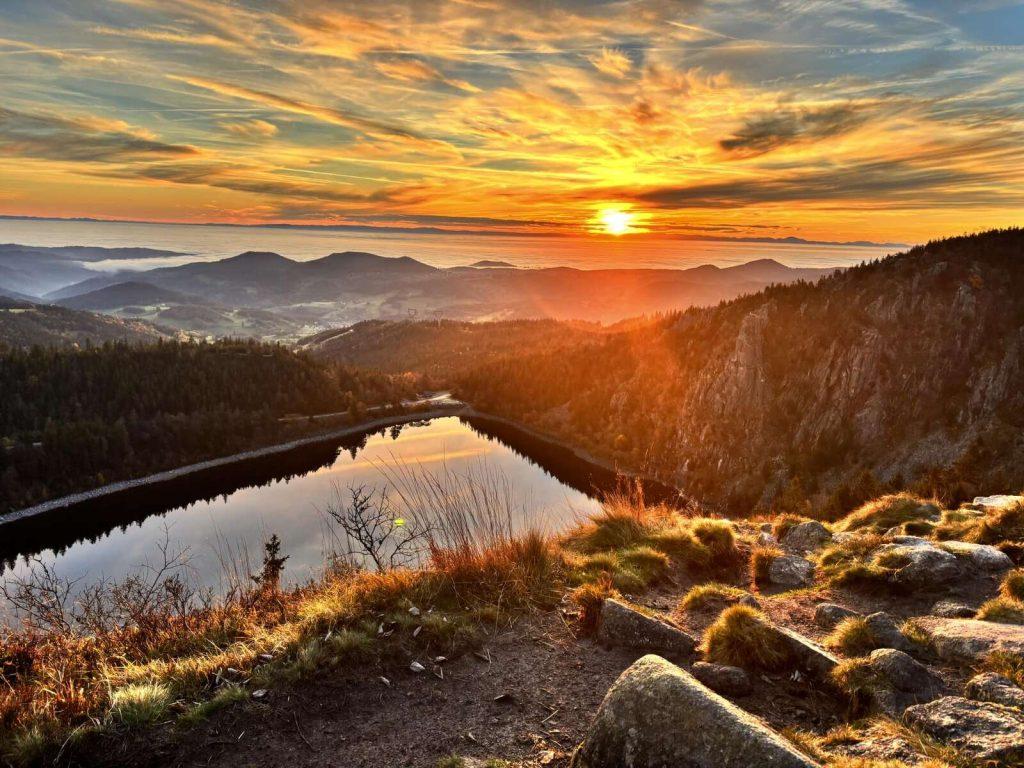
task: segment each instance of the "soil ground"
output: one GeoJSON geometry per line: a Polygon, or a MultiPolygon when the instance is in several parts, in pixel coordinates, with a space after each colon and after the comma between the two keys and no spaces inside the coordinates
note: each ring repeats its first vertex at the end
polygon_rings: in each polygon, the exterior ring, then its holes
{"type": "MultiPolygon", "coordinates": [[[[642,652],[607,648],[577,635],[578,623],[561,609],[528,617],[487,637],[481,647],[437,666],[422,658],[427,671],[415,673],[407,666],[412,659],[323,675],[286,689],[274,689],[260,699],[226,709],[195,729],[146,743],[114,746],[105,756],[109,765],[240,768],[247,766],[287,766],[291,768],[433,768],[440,759],[454,754],[482,759],[497,758],[533,765],[566,766],[570,752],[581,740],[608,687],[642,652]]],[[[976,607],[997,590],[997,579],[985,578],[947,590],[903,596],[810,590],[758,595],[771,620],[820,641],[828,631],[813,624],[814,606],[823,601],[839,602],[865,614],[884,609],[898,619],[927,614],[936,599],[953,596],[976,607]]],[[[795,729],[821,734],[846,720],[845,704],[836,694],[807,680],[780,675],[752,675],[753,693],[734,702],[778,730],[795,729]]],[[[673,617],[697,637],[715,617],[715,611],[678,614],[673,610],[691,582],[681,573],[667,584],[635,600],[673,617]]],[[[969,670],[936,668],[952,690],[961,688],[969,670]]],[[[685,667],[691,659],[671,659],[685,667]]]]}

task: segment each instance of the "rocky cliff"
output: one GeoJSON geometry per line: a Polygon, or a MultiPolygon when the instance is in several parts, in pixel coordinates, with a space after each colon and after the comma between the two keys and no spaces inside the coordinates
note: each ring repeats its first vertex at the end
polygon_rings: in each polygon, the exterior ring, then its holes
{"type": "Polygon", "coordinates": [[[936,242],[811,283],[775,287],[713,308],[672,315],[650,325],[565,354],[539,353],[479,370],[462,381],[461,393],[483,407],[497,410],[574,439],[630,467],[642,467],[702,495],[738,508],[771,504],[795,486],[818,503],[857,493],[856,487],[911,483],[953,498],[1024,483],[1024,388],[1021,375],[1024,338],[1024,230],[1014,229],[936,242]]]}

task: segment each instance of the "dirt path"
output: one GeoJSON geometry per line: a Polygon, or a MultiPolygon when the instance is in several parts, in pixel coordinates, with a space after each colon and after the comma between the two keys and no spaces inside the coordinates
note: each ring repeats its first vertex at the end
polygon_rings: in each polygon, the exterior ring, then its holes
{"type": "Polygon", "coordinates": [[[229,710],[188,735],[187,744],[171,745],[149,755],[155,765],[190,767],[287,766],[291,768],[382,768],[396,766],[434,767],[439,759],[454,754],[482,758],[550,760],[550,753],[570,749],[580,741],[608,687],[637,656],[636,652],[604,649],[592,643],[576,640],[557,612],[524,621],[490,638],[481,649],[491,662],[470,653],[445,664],[443,681],[429,671],[414,675],[404,663],[386,668],[370,666],[351,673],[320,677],[290,690],[273,691],[259,702],[229,710]],[[382,675],[390,679],[390,687],[379,680],[382,675]]]}

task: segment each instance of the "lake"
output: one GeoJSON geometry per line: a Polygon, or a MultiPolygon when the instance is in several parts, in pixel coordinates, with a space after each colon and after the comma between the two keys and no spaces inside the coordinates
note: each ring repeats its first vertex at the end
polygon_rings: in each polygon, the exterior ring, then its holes
{"type": "MultiPolygon", "coordinates": [[[[28,557],[37,558],[64,577],[80,579],[79,587],[103,578],[117,579],[143,564],[156,562],[159,545],[167,539],[173,549],[188,549],[192,577],[205,586],[222,593],[230,581],[221,562],[247,552],[253,571],[258,569],[262,543],[271,533],[279,536],[288,559],[283,577],[289,585],[313,578],[322,570],[327,552],[339,546],[323,511],[338,492],[356,486],[389,491],[398,516],[409,512],[395,488],[414,474],[497,482],[509,497],[514,531],[535,527],[554,533],[599,508],[596,495],[615,486],[615,473],[577,457],[573,452],[491,419],[452,416],[365,432],[304,447],[285,453],[244,461],[156,485],[124,491],[0,528],[0,571],[3,577],[26,573],[28,557]]],[[[673,491],[652,485],[662,496],[673,491]]]]}

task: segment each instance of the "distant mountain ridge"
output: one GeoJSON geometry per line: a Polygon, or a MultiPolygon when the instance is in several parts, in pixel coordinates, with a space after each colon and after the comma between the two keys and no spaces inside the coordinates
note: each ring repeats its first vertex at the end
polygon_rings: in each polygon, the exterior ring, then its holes
{"type": "Polygon", "coordinates": [[[315,321],[322,325],[345,325],[369,319],[398,319],[425,315],[457,319],[546,318],[613,322],[639,314],[669,311],[696,305],[709,305],[776,283],[818,279],[835,270],[791,268],[768,258],[725,268],[707,266],[684,269],[613,269],[583,270],[570,267],[530,268],[438,268],[408,257],[383,257],[369,252],[337,252],[319,259],[298,262],[271,252],[247,252],[227,259],[154,269],[141,273],[116,273],[93,277],[47,294],[45,299],[60,302],[128,280],[139,281],[221,305],[265,309],[302,321],[315,321]]]}

